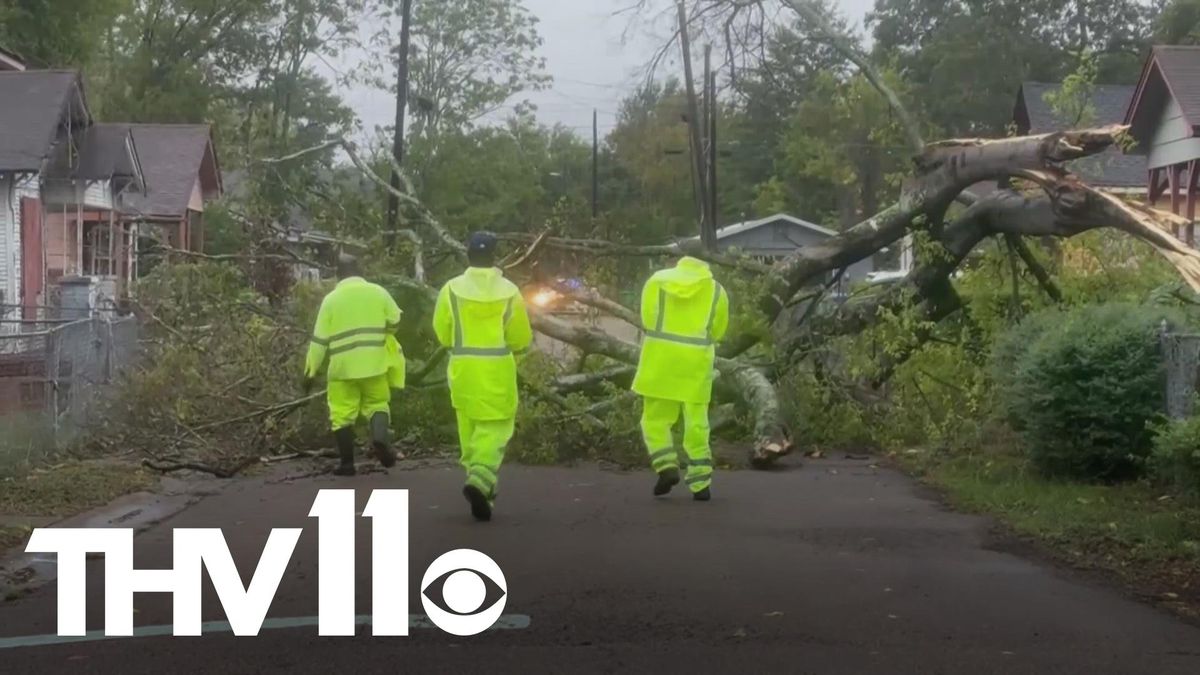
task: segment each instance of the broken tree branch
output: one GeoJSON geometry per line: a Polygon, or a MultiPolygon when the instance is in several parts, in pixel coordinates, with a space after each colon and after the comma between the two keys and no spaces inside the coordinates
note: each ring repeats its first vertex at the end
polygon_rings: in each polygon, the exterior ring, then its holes
{"type": "MultiPolygon", "coordinates": [[[[772,267],[751,259],[717,251],[706,251],[697,239],[686,239],[670,244],[640,245],[627,244],[591,239],[568,239],[553,237],[544,237],[541,248],[546,249],[605,256],[654,257],[677,257],[683,255],[691,256],[717,265],[759,274],[771,273],[772,267]]],[[[538,236],[522,233],[499,233],[498,238],[503,241],[529,243],[537,240],[538,236]]]]}

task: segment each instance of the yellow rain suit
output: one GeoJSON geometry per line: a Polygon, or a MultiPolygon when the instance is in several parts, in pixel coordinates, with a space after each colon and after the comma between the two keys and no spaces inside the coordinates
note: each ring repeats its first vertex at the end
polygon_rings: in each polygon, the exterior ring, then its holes
{"type": "Polygon", "coordinates": [[[378,412],[390,413],[390,389],[403,387],[403,355],[393,335],[399,324],[401,311],[391,295],[383,288],[360,277],[349,277],[339,282],[335,289],[324,298],[320,308],[307,355],[305,374],[314,379],[327,359],[328,400],[331,426],[334,431],[353,426],[359,416],[369,419],[378,412]]]}
{"type": "Polygon", "coordinates": [[[707,264],[695,258],[684,257],[672,268],[659,271],[644,286],[640,311],[645,332],[637,371],[632,390],[645,398],[641,425],[653,469],[658,472],[679,467],[672,429],[682,413],[684,420],[683,446],[688,456],[687,484],[693,493],[711,486],[713,466],[709,437],[708,411],[714,374],[715,344],[724,337],[729,321],[729,296],[714,278],[707,264]]]}
{"type": "Polygon", "coordinates": [[[532,342],[532,333],[524,301],[517,287],[505,278],[499,268],[471,268],[448,283],[440,291],[433,318],[433,325],[439,341],[450,350],[448,374],[451,397],[457,416],[461,450],[461,462],[467,473],[467,484],[477,488],[490,499],[494,499],[505,448],[513,434],[518,401],[516,355],[525,352],[532,342]]]}

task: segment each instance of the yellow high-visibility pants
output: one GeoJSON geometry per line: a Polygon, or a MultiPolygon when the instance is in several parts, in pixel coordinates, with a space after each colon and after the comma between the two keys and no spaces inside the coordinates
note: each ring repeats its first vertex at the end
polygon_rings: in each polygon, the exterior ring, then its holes
{"type": "Polygon", "coordinates": [[[327,395],[331,427],[334,431],[354,425],[360,416],[369,419],[378,412],[390,413],[391,390],[387,373],[370,378],[351,380],[332,380],[328,382],[327,395]]]}
{"type": "Polygon", "coordinates": [[[657,472],[679,467],[673,428],[682,413],[684,423],[683,446],[688,458],[686,481],[691,492],[698,492],[710,486],[713,474],[713,460],[710,445],[710,432],[707,403],[695,404],[649,397],[644,397],[644,407],[641,422],[642,431],[653,469],[657,472]]]}
{"type": "Polygon", "coordinates": [[[506,448],[514,433],[516,419],[512,418],[498,420],[479,420],[471,418],[456,410],[461,450],[461,463],[466,472],[466,484],[477,488],[490,500],[494,500],[498,484],[498,475],[506,448]]]}

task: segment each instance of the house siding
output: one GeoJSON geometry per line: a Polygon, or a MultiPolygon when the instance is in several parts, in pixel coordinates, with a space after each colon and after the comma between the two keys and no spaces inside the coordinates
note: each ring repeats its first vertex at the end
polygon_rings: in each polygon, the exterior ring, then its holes
{"type": "Polygon", "coordinates": [[[188,209],[197,212],[204,212],[204,198],[201,183],[198,177],[195,183],[189,200],[188,209]]]}
{"type": "Polygon", "coordinates": [[[1159,123],[1151,140],[1148,155],[1148,168],[1160,168],[1200,158],[1200,138],[1192,137],[1192,130],[1183,116],[1182,110],[1173,98],[1169,97],[1164,108],[1159,123]]]}
{"type": "Polygon", "coordinates": [[[108,210],[113,210],[112,183],[108,180],[88,182],[82,199],[86,207],[108,210]]]}
{"type": "Polygon", "coordinates": [[[3,304],[14,305],[20,303],[21,265],[21,200],[26,197],[39,198],[39,187],[37,175],[31,175],[19,177],[10,175],[0,178],[0,291],[3,291],[3,304]]]}
{"type": "Polygon", "coordinates": [[[0,177],[0,197],[3,201],[0,205],[0,293],[2,297],[0,302],[13,305],[15,276],[9,272],[13,265],[13,251],[19,250],[19,244],[14,245],[14,238],[19,242],[19,225],[14,228],[14,222],[20,219],[18,207],[14,205],[13,177],[0,177]]]}
{"type": "Polygon", "coordinates": [[[113,204],[111,181],[92,181],[85,184],[74,182],[55,181],[47,185],[45,192],[45,203],[61,206],[66,204],[70,210],[81,204],[85,209],[96,210],[94,209],[112,210],[113,204]]]}

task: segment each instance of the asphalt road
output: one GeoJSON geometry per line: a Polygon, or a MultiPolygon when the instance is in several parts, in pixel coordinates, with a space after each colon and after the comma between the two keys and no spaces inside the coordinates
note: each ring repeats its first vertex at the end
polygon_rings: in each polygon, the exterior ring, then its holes
{"type": "MultiPolygon", "coordinates": [[[[414,612],[421,612],[417,589],[423,569],[444,551],[466,547],[486,552],[504,569],[509,589],[505,614],[529,616],[529,626],[462,639],[429,628],[398,638],[319,638],[313,627],[266,631],[254,639],[212,634],[201,638],[151,637],[0,650],[0,673],[658,672],[917,673],[1200,674],[1200,629],[1062,571],[989,547],[988,521],[946,511],[901,475],[863,461],[842,460],[777,472],[720,472],[710,504],[695,503],[681,490],[661,501],[650,497],[651,476],[586,469],[504,468],[497,519],[485,525],[472,522],[461,497],[457,469],[433,468],[361,476],[355,479],[243,480],[137,537],[138,568],[170,567],[172,527],[223,527],[244,579],[259,557],[270,527],[307,527],[271,609],[270,617],[306,617],[317,613],[316,529],[306,516],[318,488],[358,488],[360,511],[371,488],[411,489],[411,592],[414,612]]],[[[0,607],[0,637],[55,633],[55,587],[50,585],[0,607]]],[[[357,611],[370,613],[370,521],[359,519],[357,611]]],[[[138,595],[136,625],[170,624],[169,596],[138,595]]],[[[102,563],[90,565],[88,599],[89,628],[102,628],[102,563]]],[[[222,620],[224,614],[209,588],[205,598],[205,620],[222,620]]]]}

